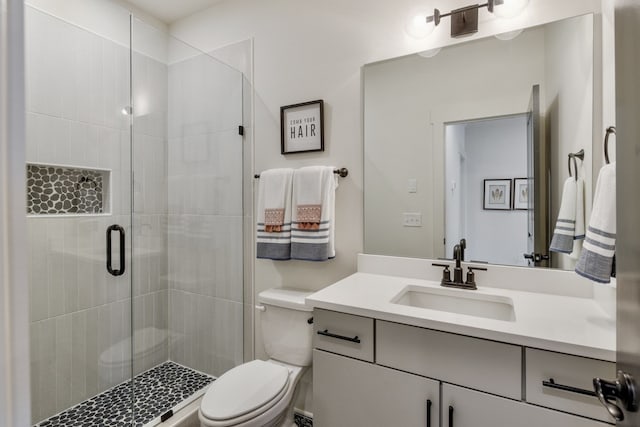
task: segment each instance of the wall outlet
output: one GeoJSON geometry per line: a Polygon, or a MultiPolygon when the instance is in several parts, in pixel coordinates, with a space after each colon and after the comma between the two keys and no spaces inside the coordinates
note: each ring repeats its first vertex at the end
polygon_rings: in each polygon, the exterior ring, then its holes
{"type": "Polygon", "coordinates": [[[403,226],[408,227],[420,227],[422,226],[422,222],[421,213],[403,213],[403,226]]]}

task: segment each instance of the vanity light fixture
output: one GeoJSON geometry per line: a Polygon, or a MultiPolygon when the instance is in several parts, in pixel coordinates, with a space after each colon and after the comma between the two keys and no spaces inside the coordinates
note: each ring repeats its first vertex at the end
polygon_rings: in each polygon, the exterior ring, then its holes
{"type": "Polygon", "coordinates": [[[451,17],[451,37],[458,37],[472,34],[478,31],[478,9],[486,7],[490,13],[494,13],[497,16],[503,18],[512,18],[518,15],[527,5],[529,0],[489,0],[484,4],[477,4],[468,6],[453,10],[448,13],[441,13],[439,9],[434,9],[433,16],[426,16],[426,24],[432,24],[437,27],[440,23],[442,18],[447,17],[451,17]]]}

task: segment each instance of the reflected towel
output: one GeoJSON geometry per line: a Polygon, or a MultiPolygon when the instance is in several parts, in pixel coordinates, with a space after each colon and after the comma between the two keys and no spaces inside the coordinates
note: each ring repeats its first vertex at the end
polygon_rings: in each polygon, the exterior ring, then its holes
{"type": "Polygon", "coordinates": [[[561,203],[559,213],[550,247],[551,251],[568,254],[572,252],[576,228],[576,201],[577,183],[574,177],[568,177],[564,184],[561,203]]]}
{"type": "Polygon", "coordinates": [[[293,180],[292,215],[291,259],[295,259],[315,261],[324,261],[335,257],[334,231],[335,227],[335,191],[338,185],[337,177],[333,172],[335,168],[330,166],[315,166],[311,167],[305,167],[295,171],[293,180]]]}
{"type": "Polygon", "coordinates": [[[271,169],[261,173],[259,182],[258,193],[257,220],[256,236],[257,246],[256,254],[257,258],[264,258],[276,260],[289,260],[291,253],[291,204],[293,169],[271,169]]]}
{"type": "Polygon", "coordinates": [[[601,170],[597,181],[591,216],[583,245],[583,249],[575,269],[576,273],[591,280],[601,283],[609,283],[613,266],[615,251],[616,229],[616,167],[613,163],[604,166],[601,170]]]}
{"type": "Polygon", "coordinates": [[[576,183],[576,210],[573,249],[570,255],[569,255],[571,259],[576,260],[579,258],[582,247],[582,243],[585,238],[585,183],[583,178],[579,177],[576,183]]]}

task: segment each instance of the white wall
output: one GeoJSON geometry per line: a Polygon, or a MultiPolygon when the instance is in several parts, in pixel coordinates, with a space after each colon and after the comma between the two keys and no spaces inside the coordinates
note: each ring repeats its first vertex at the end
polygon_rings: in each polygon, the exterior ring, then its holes
{"type": "MultiPolygon", "coordinates": [[[[59,18],[124,46],[129,46],[129,12],[143,19],[154,27],[167,32],[167,25],[123,0],[26,0],[25,3],[33,7],[46,12],[59,18]]],[[[137,48],[149,56],[166,63],[166,46],[156,43],[157,34],[151,31],[151,39],[148,43],[141,43],[140,39],[136,42],[137,48]]]]}
{"type": "Polygon", "coordinates": [[[523,255],[527,250],[527,211],[519,210],[491,211],[483,209],[483,179],[502,179],[523,178],[527,176],[527,116],[512,117],[471,123],[466,126],[465,149],[467,154],[466,169],[467,205],[465,211],[466,231],[467,247],[465,258],[469,260],[480,260],[498,264],[526,265],[523,255]]]}
{"type": "Polygon", "coordinates": [[[19,0],[0,0],[0,189],[0,284],[0,315],[2,322],[0,335],[0,426],[24,426],[31,424],[29,403],[30,383],[28,327],[28,290],[26,268],[25,185],[25,143],[24,48],[23,3],[19,0]]]}
{"type": "MultiPolygon", "coordinates": [[[[446,20],[427,40],[417,41],[407,38],[402,29],[411,10],[430,6],[418,0],[381,1],[373,4],[368,0],[308,2],[285,0],[266,2],[259,0],[235,0],[223,2],[207,10],[172,24],[170,30],[172,34],[204,51],[210,51],[238,40],[254,37],[255,127],[255,167],[257,172],[270,168],[286,166],[297,167],[310,164],[332,164],[350,168],[350,177],[341,180],[337,195],[337,259],[326,263],[256,261],[255,293],[270,287],[293,286],[316,290],[354,272],[356,268],[356,254],[363,249],[363,174],[361,110],[361,66],[367,63],[424,50],[432,47],[460,42],[449,37],[446,20]],[[279,106],[320,98],[325,99],[326,147],[324,154],[279,155],[279,106]]],[[[524,13],[516,19],[509,21],[494,19],[481,11],[480,29],[475,38],[600,10],[600,0],[532,0],[524,13]]],[[[466,0],[450,0],[437,5],[443,10],[468,5],[466,0]]],[[[259,329],[256,327],[256,356],[264,357],[259,329]]],[[[245,171],[245,179],[250,179],[251,171],[245,171]]]]}

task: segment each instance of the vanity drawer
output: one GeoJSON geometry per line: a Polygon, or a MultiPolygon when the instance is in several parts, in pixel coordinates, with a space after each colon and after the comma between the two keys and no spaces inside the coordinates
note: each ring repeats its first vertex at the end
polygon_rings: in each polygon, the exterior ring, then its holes
{"type": "Polygon", "coordinates": [[[526,398],[528,402],[608,422],[614,422],[595,396],[589,396],[570,391],[556,389],[543,385],[543,381],[554,380],[555,384],[569,386],[588,391],[593,391],[592,379],[596,377],[608,379],[616,377],[616,368],[615,363],[535,349],[526,348],[526,398]]]}
{"type": "Polygon", "coordinates": [[[323,350],[370,362],[374,361],[373,353],[374,349],[374,320],[370,318],[325,310],[319,309],[314,309],[314,347],[323,350]]]}
{"type": "Polygon", "coordinates": [[[376,363],[448,382],[484,391],[518,400],[522,398],[522,348],[518,346],[399,324],[383,321],[376,321],[376,363]]]}

